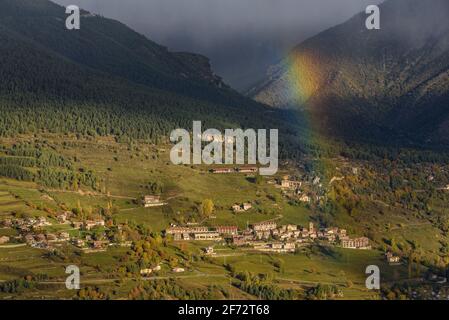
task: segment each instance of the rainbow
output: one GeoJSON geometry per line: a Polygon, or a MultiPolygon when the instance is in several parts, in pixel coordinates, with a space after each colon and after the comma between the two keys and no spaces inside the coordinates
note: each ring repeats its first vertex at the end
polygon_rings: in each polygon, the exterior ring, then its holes
{"type": "MultiPolygon", "coordinates": [[[[286,81],[287,84],[284,89],[288,91],[283,93],[287,96],[290,106],[303,111],[300,116],[303,121],[299,121],[304,128],[301,139],[310,149],[311,154],[308,155],[314,158],[320,158],[315,151],[325,149],[330,145],[333,145],[335,141],[332,136],[325,133],[327,116],[326,111],[322,104],[327,102],[320,100],[319,91],[324,89],[329,78],[329,57],[318,51],[305,48],[301,48],[301,52],[297,50],[289,54],[284,66],[287,72],[286,81]]],[[[324,168],[327,166],[319,166],[324,168]]]]}
{"type": "Polygon", "coordinates": [[[288,69],[289,96],[292,102],[297,106],[304,106],[307,102],[319,89],[322,82],[320,75],[322,74],[320,64],[316,56],[309,52],[303,52],[299,53],[291,53],[287,59],[288,69]]]}

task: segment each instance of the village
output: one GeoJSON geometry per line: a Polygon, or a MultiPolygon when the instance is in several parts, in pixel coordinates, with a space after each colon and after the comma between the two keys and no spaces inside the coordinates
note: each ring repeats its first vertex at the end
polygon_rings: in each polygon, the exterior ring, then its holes
{"type": "MultiPolygon", "coordinates": [[[[299,179],[295,176],[285,175],[280,178],[271,180],[266,183],[274,185],[277,188],[281,189],[283,195],[286,197],[294,198],[304,203],[311,203],[313,200],[318,201],[323,197],[319,195],[323,189],[323,185],[321,182],[321,178],[317,176],[312,176],[310,177],[306,176],[299,179]]],[[[255,166],[241,166],[239,167],[218,167],[210,169],[209,172],[213,174],[231,174],[235,173],[246,174],[249,176],[253,176],[259,172],[259,168],[255,166]]],[[[344,177],[332,177],[329,184],[344,179],[344,177]]],[[[353,171],[357,170],[355,167],[353,171]]]]}
{"type": "MultiPolygon", "coordinates": [[[[294,224],[279,224],[276,219],[259,222],[247,223],[246,229],[240,230],[236,225],[208,226],[197,223],[188,223],[182,226],[173,224],[161,234],[167,238],[176,242],[183,241],[206,241],[225,244],[234,249],[241,248],[270,253],[295,253],[299,248],[314,244],[339,247],[349,249],[371,249],[369,238],[363,237],[350,237],[345,229],[336,227],[317,228],[312,221],[306,227],[294,224]]],[[[0,221],[0,228],[11,228],[17,230],[18,236],[0,236],[0,244],[26,244],[35,248],[53,250],[63,244],[68,243],[87,253],[106,251],[109,246],[132,246],[131,240],[125,239],[108,237],[106,232],[110,227],[101,215],[87,219],[80,219],[70,211],[66,211],[50,218],[42,217],[13,218],[0,221]],[[65,228],[56,228],[64,224],[65,228]]],[[[306,181],[285,175],[278,179],[267,181],[281,189],[282,194],[287,197],[293,197],[302,202],[311,202],[320,198],[316,192],[312,195],[310,186],[316,186],[316,190],[322,187],[319,177],[312,177],[306,181]],[[304,190],[304,185],[309,185],[308,194],[304,190]]],[[[217,174],[235,173],[244,173],[253,174],[258,171],[258,167],[245,166],[236,168],[212,168],[210,172],[217,174]]],[[[159,195],[144,195],[140,200],[139,204],[145,208],[159,207],[167,205],[159,195]]],[[[230,207],[234,214],[239,214],[253,209],[253,203],[249,202],[236,203],[230,207]]],[[[399,263],[400,258],[388,252],[385,257],[390,264],[399,263]]],[[[213,245],[203,249],[206,255],[214,255],[213,245]]],[[[121,225],[116,228],[120,234],[121,225]]]]}
{"type": "Polygon", "coordinates": [[[335,227],[317,229],[311,221],[307,229],[303,227],[291,224],[285,225],[279,225],[273,220],[250,224],[246,230],[239,230],[237,226],[217,226],[213,227],[201,226],[179,226],[173,225],[165,230],[165,236],[170,237],[175,241],[208,241],[225,242],[231,246],[240,247],[250,247],[257,251],[281,253],[291,253],[295,252],[297,248],[309,244],[321,242],[323,244],[340,246],[344,248],[353,249],[371,249],[369,239],[365,237],[351,238],[348,236],[346,230],[335,227]]]}
{"type": "MultiPolygon", "coordinates": [[[[370,249],[369,239],[365,237],[351,238],[347,235],[346,230],[335,227],[325,228],[316,228],[311,221],[307,228],[292,224],[280,225],[274,220],[270,220],[249,224],[245,230],[241,230],[236,226],[219,226],[211,227],[198,225],[192,226],[182,226],[172,225],[163,232],[166,237],[171,237],[173,241],[203,241],[224,242],[235,247],[249,247],[258,251],[282,253],[294,252],[299,247],[316,242],[320,242],[329,245],[334,245],[352,249],[370,249]]],[[[114,243],[107,239],[104,233],[105,225],[105,220],[101,218],[81,221],[75,221],[70,218],[74,215],[70,212],[63,212],[56,217],[58,224],[65,224],[70,226],[72,230],[78,230],[78,236],[70,235],[67,230],[53,233],[44,230],[53,225],[46,217],[5,219],[0,222],[0,228],[15,228],[20,234],[12,239],[6,236],[0,237],[0,243],[5,244],[12,240],[16,243],[26,243],[32,247],[44,249],[52,249],[59,244],[69,242],[80,249],[90,252],[103,251],[109,246],[113,245],[130,246],[129,242],[125,241],[114,243]],[[100,230],[93,235],[89,231],[100,230]]],[[[249,203],[234,208],[234,210],[247,210],[251,207],[249,203]]]]}
{"type": "MultiPolygon", "coordinates": [[[[311,221],[307,229],[296,225],[278,225],[275,220],[247,224],[246,230],[240,230],[235,226],[219,226],[215,227],[199,226],[179,226],[173,225],[165,230],[165,235],[172,237],[174,241],[223,241],[234,247],[249,247],[258,251],[282,253],[294,252],[299,247],[318,241],[333,245],[338,245],[344,248],[363,249],[370,248],[369,241],[366,237],[350,239],[345,229],[333,228],[316,229],[311,221]]],[[[4,236],[0,237],[0,244],[13,243],[26,243],[32,247],[51,250],[63,243],[69,243],[86,252],[92,252],[105,251],[108,246],[118,245],[123,246],[131,246],[130,242],[124,240],[118,243],[112,242],[105,236],[106,222],[100,215],[96,218],[84,219],[79,219],[70,211],[65,211],[49,219],[44,216],[7,219],[0,221],[0,227],[17,229],[19,235],[12,237],[4,236]],[[47,228],[53,225],[68,225],[59,232],[49,232],[47,228]]],[[[268,181],[281,189],[284,196],[296,196],[301,202],[310,202],[313,196],[301,191],[305,183],[289,176],[284,176],[279,180],[268,181]]],[[[214,168],[209,171],[214,174],[238,173],[254,174],[258,172],[258,168],[254,166],[242,166],[234,168],[214,168]]],[[[145,208],[157,207],[167,205],[159,195],[143,195],[139,203],[145,208]]],[[[251,202],[235,203],[230,209],[236,214],[253,209],[251,202]]],[[[321,186],[319,177],[315,177],[310,181],[312,185],[321,186]]]]}
{"type": "Polygon", "coordinates": [[[100,218],[82,221],[71,221],[70,218],[73,214],[70,212],[65,212],[57,215],[57,222],[54,224],[45,217],[28,218],[22,218],[6,219],[0,222],[0,227],[7,229],[8,228],[16,229],[20,234],[11,238],[4,236],[0,239],[0,244],[5,244],[9,242],[14,243],[24,243],[34,248],[52,250],[64,243],[70,243],[79,248],[88,251],[104,251],[107,246],[111,244],[106,238],[104,234],[100,233],[93,236],[88,233],[92,230],[105,227],[105,221],[100,218]],[[56,225],[67,225],[68,229],[64,229],[58,232],[49,232],[45,229],[56,225]],[[78,230],[78,236],[70,236],[69,230],[78,230]]]}
{"type": "MultiPolygon", "coordinates": [[[[107,228],[105,219],[99,215],[95,217],[87,219],[79,219],[70,211],[65,211],[58,214],[50,220],[50,219],[43,216],[36,217],[16,218],[4,219],[0,221],[0,228],[7,229],[15,229],[20,234],[14,237],[6,236],[0,236],[0,245],[9,244],[26,244],[34,248],[53,250],[65,243],[70,243],[79,249],[87,253],[100,252],[106,250],[108,246],[131,246],[131,241],[126,240],[113,242],[106,236],[105,232],[107,228]],[[60,227],[65,226],[60,232],[48,232],[48,227],[60,227]]],[[[142,197],[140,204],[145,208],[163,206],[167,204],[161,201],[160,196],[152,195],[147,195],[142,197]]],[[[120,233],[122,225],[118,225],[116,230],[120,233]]]]}

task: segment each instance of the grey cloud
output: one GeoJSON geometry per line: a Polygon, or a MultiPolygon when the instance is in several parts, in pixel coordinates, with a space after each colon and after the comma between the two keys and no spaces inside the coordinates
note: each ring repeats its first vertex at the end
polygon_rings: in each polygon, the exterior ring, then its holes
{"type": "Polygon", "coordinates": [[[94,13],[119,20],[147,36],[151,39],[176,51],[189,51],[201,53],[209,57],[216,72],[224,77],[227,82],[241,90],[262,78],[268,66],[278,61],[292,47],[309,37],[327,28],[342,22],[359,12],[364,10],[368,4],[377,4],[382,0],[125,0],[53,0],[62,5],[75,4],[94,13]]]}

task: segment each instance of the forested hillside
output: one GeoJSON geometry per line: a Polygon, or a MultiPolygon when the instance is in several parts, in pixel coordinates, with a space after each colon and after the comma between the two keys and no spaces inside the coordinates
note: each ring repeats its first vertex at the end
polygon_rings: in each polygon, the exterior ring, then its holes
{"type": "Polygon", "coordinates": [[[201,120],[205,126],[219,128],[247,127],[254,128],[279,128],[283,137],[281,147],[285,156],[289,147],[292,156],[299,153],[296,120],[287,112],[274,112],[269,108],[240,95],[225,85],[214,75],[206,58],[198,55],[187,53],[173,53],[140,35],[118,22],[83,12],[80,31],[65,30],[65,9],[46,0],[0,0],[0,6],[0,90],[0,105],[2,112],[0,123],[0,134],[10,136],[19,133],[53,132],[58,133],[75,133],[83,135],[114,135],[120,139],[145,139],[154,143],[166,138],[172,129],[179,128],[190,128],[193,120],[201,120]]]}
{"type": "Polygon", "coordinates": [[[327,30],[305,41],[296,47],[285,60],[271,70],[265,82],[251,92],[256,100],[276,107],[304,109],[310,114],[316,129],[329,135],[355,140],[365,139],[382,143],[396,142],[417,146],[448,146],[449,92],[449,25],[447,17],[449,13],[449,2],[445,0],[388,0],[380,6],[381,30],[369,30],[364,26],[368,15],[363,12],[342,24],[327,30]]]}

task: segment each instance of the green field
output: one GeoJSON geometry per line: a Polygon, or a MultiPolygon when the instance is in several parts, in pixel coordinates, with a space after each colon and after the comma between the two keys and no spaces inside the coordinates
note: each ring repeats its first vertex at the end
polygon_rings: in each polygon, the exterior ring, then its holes
{"type": "MultiPolygon", "coordinates": [[[[336,286],[344,292],[343,299],[379,299],[379,292],[365,289],[366,265],[378,265],[381,271],[381,282],[386,285],[408,281],[407,265],[391,266],[386,263],[383,253],[393,238],[399,250],[419,243],[419,252],[430,259],[437,257],[448,238],[432,224],[406,209],[371,202],[355,215],[339,215],[333,218],[336,225],[347,229],[351,236],[369,235],[373,242],[374,250],[348,250],[323,246],[306,247],[295,254],[267,254],[244,248],[237,249],[208,242],[163,242],[151,253],[160,257],[162,270],[143,281],[137,270],[129,270],[130,266],[140,263],[136,253],[130,247],[109,247],[103,252],[86,253],[68,244],[58,246],[58,254],[52,256],[48,251],[27,246],[0,246],[0,281],[8,281],[30,276],[46,275],[46,280],[38,281],[36,286],[15,296],[7,293],[0,293],[2,298],[73,298],[76,293],[64,290],[65,266],[72,264],[80,265],[85,288],[97,288],[115,299],[127,298],[129,294],[136,294],[143,287],[174,279],[181,289],[210,293],[213,298],[258,299],[235,285],[236,277],[229,269],[239,272],[248,271],[254,274],[272,275],[274,285],[282,289],[295,290],[302,294],[318,284],[336,286]],[[211,244],[215,246],[216,256],[204,257],[203,249],[211,244]],[[175,274],[171,270],[174,265],[186,268],[185,273],[175,274]],[[280,263],[282,270],[276,265],[280,263]]],[[[97,190],[81,185],[78,190],[50,188],[31,182],[0,178],[0,217],[46,216],[54,225],[43,227],[41,232],[56,233],[66,230],[72,236],[89,235],[89,232],[75,230],[69,224],[57,224],[55,214],[65,211],[77,211],[99,214],[106,208],[111,209],[108,218],[126,227],[124,231],[129,239],[145,241],[158,235],[172,223],[195,222],[210,226],[225,225],[237,225],[241,230],[251,223],[274,219],[280,224],[295,224],[307,226],[310,221],[316,222],[322,215],[316,207],[293,203],[265,178],[257,185],[250,176],[242,174],[211,174],[208,166],[174,166],[169,163],[169,146],[159,147],[143,143],[123,144],[109,138],[85,139],[47,135],[44,140],[52,150],[73,161],[76,170],[92,170],[97,178],[97,190]],[[139,200],[143,195],[152,193],[150,185],[155,182],[163,186],[161,197],[167,206],[144,208],[139,200]],[[215,209],[209,217],[200,214],[199,207],[204,199],[212,199],[215,209]],[[252,202],[253,208],[247,212],[235,213],[230,209],[234,203],[252,202]]],[[[14,229],[0,229],[0,234],[12,237],[19,235],[14,229]]],[[[2,143],[6,146],[17,140],[5,139],[2,143]]]]}

